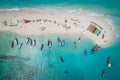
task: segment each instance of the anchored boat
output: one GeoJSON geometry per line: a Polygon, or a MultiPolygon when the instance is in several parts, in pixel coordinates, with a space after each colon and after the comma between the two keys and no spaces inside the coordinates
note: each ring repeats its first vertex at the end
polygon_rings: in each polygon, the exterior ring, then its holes
{"type": "Polygon", "coordinates": [[[101,47],[102,46],[96,45],[95,45],[91,51],[91,54],[93,54],[97,52],[101,47]]]}

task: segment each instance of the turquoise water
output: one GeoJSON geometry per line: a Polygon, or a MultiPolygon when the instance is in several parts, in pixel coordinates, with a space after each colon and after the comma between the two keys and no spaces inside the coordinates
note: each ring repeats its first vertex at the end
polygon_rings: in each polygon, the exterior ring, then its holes
{"type": "Polygon", "coordinates": [[[119,50],[120,45],[117,43],[107,48],[101,48],[100,51],[93,55],[90,55],[90,51],[93,46],[95,45],[94,42],[90,41],[89,39],[83,38],[82,37],[80,45],[77,41],[77,37],[74,37],[74,39],[71,39],[71,37],[67,35],[61,36],[62,35],[57,35],[37,36],[29,36],[30,38],[35,39],[36,39],[37,43],[35,47],[34,46],[26,45],[25,42],[27,36],[21,36],[10,33],[2,33],[1,31],[0,36],[3,38],[0,38],[0,51],[1,55],[17,56],[25,58],[29,56],[30,60],[26,60],[18,58],[10,59],[9,59],[5,61],[0,61],[0,76],[1,80],[9,80],[7,79],[14,80],[91,80],[95,79],[100,80],[102,79],[107,80],[118,80],[120,79],[119,75],[120,75],[119,69],[120,65],[118,61],[119,61],[119,55],[120,57],[119,50]],[[18,49],[17,44],[12,50],[10,47],[10,42],[15,39],[16,35],[19,41],[19,42],[23,42],[23,45],[21,49],[18,49]],[[64,47],[62,47],[58,46],[57,42],[57,38],[58,36],[66,42],[64,47]],[[107,68],[106,62],[108,56],[110,56],[112,61],[112,66],[111,68],[107,68]],[[48,48],[47,46],[47,42],[48,38],[53,41],[53,45],[52,48],[48,48]],[[101,76],[101,73],[104,68],[106,71],[106,75],[103,79],[101,76]],[[41,50],[40,52],[40,44],[42,43],[45,45],[42,52],[41,50]],[[73,46],[73,42],[75,41],[77,42],[77,46],[76,50],[73,46]],[[83,55],[85,49],[87,49],[87,54],[85,57],[84,54],[83,55]],[[60,57],[62,57],[64,61],[63,64],[60,60],[60,57]],[[64,72],[66,69],[68,73],[64,73],[64,72]],[[4,36],[10,36],[9,38],[4,36]]]}
{"type": "Polygon", "coordinates": [[[14,34],[7,32],[6,33],[0,32],[0,55],[20,56],[19,57],[8,59],[4,61],[0,59],[0,80],[120,80],[120,57],[120,53],[119,55],[120,49],[120,36],[119,38],[120,32],[120,22],[119,24],[120,18],[120,4],[119,6],[120,1],[118,0],[110,0],[108,1],[102,0],[53,0],[5,0],[0,0],[0,10],[7,10],[11,11],[14,10],[18,10],[26,8],[31,8],[38,9],[42,7],[44,9],[48,9],[53,8],[51,9],[57,10],[67,8],[66,12],[83,12],[84,10],[90,14],[94,16],[104,16],[109,23],[112,24],[115,29],[116,33],[118,36],[115,41],[112,45],[106,48],[102,48],[95,54],[90,56],[90,52],[91,48],[96,44],[90,40],[86,38],[82,38],[80,44],[77,41],[78,36],[75,37],[71,39],[72,38],[68,35],[63,35],[65,36],[59,35],[55,35],[35,36],[29,36],[30,38],[35,39],[36,39],[36,43],[37,42],[35,47],[28,45],[25,44],[25,39],[26,41],[27,36],[22,36],[14,34]],[[18,49],[18,46],[15,46],[12,50],[10,47],[10,42],[15,39],[16,36],[20,42],[23,42],[23,45],[21,49],[18,49]],[[65,46],[63,47],[59,47],[57,42],[57,38],[58,36],[62,39],[66,40],[65,41],[65,46]],[[111,58],[112,66],[111,68],[107,68],[106,62],[109,55],[111,58]],[[53,44],[52,48],[48,48],[47,46],[47,42],[48,38],[52,40],[53,44]],[[41,44],[44,43],[44,46],[43,51],[40,51],[40,44],[41,44]],[[104,78],[101,77],[101,74],[104,69],[106,73],[104,78]],[[75,50],[73,46],[74,41],[76,41],[77,43],[77,47],[75,50]],[[87,54],[85,57],[83,53],[84,53],[85,48],[87,50],[87,54]],[[63,63],[61,62],[60,57],[62,57],[64,61],[63,63]],[[24,59],[26,58],[31,58],[28,60],[24,59]]]}

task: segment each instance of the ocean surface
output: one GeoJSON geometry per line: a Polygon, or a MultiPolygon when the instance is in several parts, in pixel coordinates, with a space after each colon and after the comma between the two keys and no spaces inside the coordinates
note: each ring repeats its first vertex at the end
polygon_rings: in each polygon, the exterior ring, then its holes
{"type": "Polygon", "coordinates": [[[3,11],[17,11],[22,9],[26,9],[39,10],[43,9],[55,11],[60,11],[60,10],[71,13],[85,13],[94,16],[100,16],[105,17],[106,21],[113,26],[116,33],[116,38],[114,42],[108,47],[104,48],[102,47],[98,52],[93,55],[90,54],[91,49],[96,45],[95,43],[87,38],[82,38],[80,43],[78,43],[78,36],[71,38],[71,36],[69,35],[51,35],[33,36],[35,35],[27,36],[23,36],[15,34],[8,32],[0,32],[0,80],[120,80],[120,49],[120,36],[119,38],[120,32],[120,0],[67,0],[0,0],[0,10],[3,11]],[[29,37],[36,40],[36,46],[34,46],[26,45],[25,40],[26,42],[27,37],[29,37]],[[16,37],[20,43],[23,43],[21,49],[18,49],[18,45],[16,44],[15,43],[14,48],[10,48],[10,43],[15,40],[16,37]],[[57,38],[59,37],[63,40],[65,40],[65,45],[61,48],[58,44],[57,38]],[[112,65],[110,69],[107,66],[107,58],[110,57],[112,65]],[[52,46],[50,49],[47,45],[48,40],[49,38],[52,42],[52,46]],[[104,69],[105,71],[105,76],[103,77],[102,78],[101,74],[104,69]],[[75,40],[77,45],[74,49],[73,44],[75,40]],[[42,51],[40,50],[41,44],[44,44],[42,51]],[[84,53],[85,49],[86,51],[86,56],[84,53]]]}

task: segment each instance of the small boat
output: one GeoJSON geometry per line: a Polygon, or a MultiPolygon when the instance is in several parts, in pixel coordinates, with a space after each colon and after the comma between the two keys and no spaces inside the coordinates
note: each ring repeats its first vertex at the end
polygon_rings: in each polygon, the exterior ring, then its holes
{"type": "Polygon", "coordinates": [[[61,43],[61,46],[64,46],[65,45],[65,41],[64,39],[61,43]]]}
{"type": "Polygon", "coordinates": [[[44,46],[44,44],[41,44],[40,50],[42,51],[44,46]]]}
{"type": "Polygon", "coordinates": [[[81,39],[81,37],[78,38],[78,43],[80,43],[81,39]]]}
{"type": "Polygon", "coordinates": [[[85,48],[84,53],[85,57],[87,54],[87,50],[85,48]]]}
{"type": "Polygon", "coordinates": [[[64,61],[62,57],[60,57],[60,60],[63,64],[64,61]]]}
{"type": "Polygon", "coordinates": [[[95,45],[91,51],[91,53],[90,51],[91,55],[97,52],[101,47],[102,46],[96,45],[95,45]]]}
{"type": "Polygon", "coordinates": [[[52,47],[52,40],[51,43],[50,47],[52,47]]]}
{"type": "Polygon", "coordinates": [[[76,42],[74,42],[74,48],[76,48],[76,42]]]}
{"type": "Polygon", "coordinates": [[[48,39],[48,44],[47,44],[49,48],[49,46],[51,41],[48,39]]]}
{"type": "Polygon", "coordinates": [[[34,38],[33,42],[33,46],[36,46],[36,40],[34,38]]]}
{"type": "Polygon", "coordinates": [[[26,44],[28,44],[30,39],[29,36],[26,41],[26,44]]]}
{"type": "Polygon", "coordinates": [[[111,61],[110,57],[108,57],[107,61],[107,65],[109,69],[111,66],[111,61]]]}
{"type": "Polygon", "coordinates": [[[58,45],[61,46],[62,45],[61,40],[58,36],[58,45]]]}
{"type": "Polygon", "coordinates": [[[19,43],[17,38],[15,38],[15,42],[18,46],[19,43]]]}
{"type": "Polygon", "coordinates": [[[18,45],[18,49],[22,49],[21,48],[23,44],[24,43],[22,43],[18,45]]]}
{"type": "Polygon", "coordinates": [[[52,46],[52,41],[48,40],[48,47],[51,48],[52,46]]]}
{"type": "Polygon", "coordinates": [[[102,74],[101,76],[104,77],[105,75],[105,69],[104,71],[103,69],[102,74]]]}
{"type": "Polygon", "coordinates": [[[32,47],[33,43],[32,39],[29,39],[30,44],[32,47]]]}
{"type": "Polygon", "coordinates": [[[12,41],[10,46],[11,46],[12,49],[14,46],[14,41],[12,41]]]}

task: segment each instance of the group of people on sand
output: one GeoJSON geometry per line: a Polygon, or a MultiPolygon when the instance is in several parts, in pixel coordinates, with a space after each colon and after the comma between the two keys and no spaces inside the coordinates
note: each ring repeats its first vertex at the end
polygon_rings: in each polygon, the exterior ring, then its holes
{"type": "MultiPolygon", "coordinates": [[[[43,24],[48,23],[56,24],[56,26],[61,26],[66,29],[66,31],[72,27],[70,26],[72,25],[68,25],[68,21],[70,21],[74,24],[72,26],[77,27],[79,26],[80,22],[79,20],[72,19],[72,18],[68,20],[69,19],[63,19],[63,21],[61,22],[56,21],[58,20],[44,19],[38,18],[40,19],[27,19],[15,20],[17,19],[13,20],[7,21],[9,20],[5,21],[2,21],[2,25],[5,26],[13,27],[18,26],[25,26],[23,24],[37,23],[43,24]]],[[[42,31],[46,29],[47,28],[42,26],[40,27],[42,31]]]]}
{"type": "MultiPolygon", "coordinates": [[[[111,58],[109,56],[107,59],[107,67],[110,68],[112,64],[111,63],[111,58]]],[[[106,71],[104,69],[102,72],[102,77],[105,77],[106,71]]]]}

